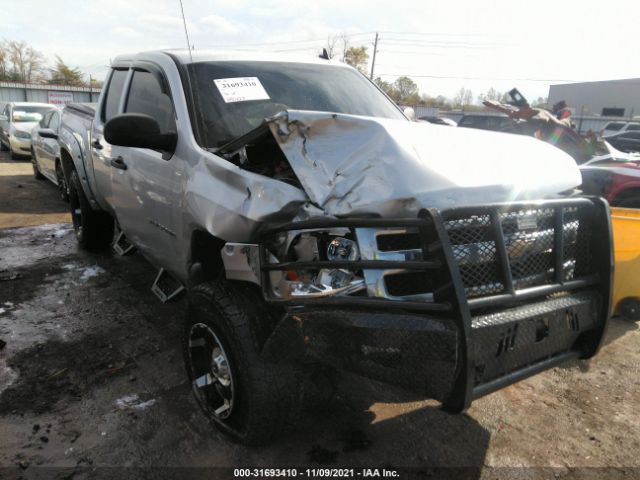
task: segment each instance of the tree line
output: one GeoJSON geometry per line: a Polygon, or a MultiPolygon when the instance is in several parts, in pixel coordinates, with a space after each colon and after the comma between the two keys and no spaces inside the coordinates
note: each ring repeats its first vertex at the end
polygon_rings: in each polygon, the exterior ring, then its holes
{"type": "MultiPolygon", "coordinates": [[[[3,39],[0,43],[0,81],[9,81],[23,83],[38,83],[73,86],[89,86],[88,78],[77,68],[70,67],[56,54],[53,67],[49,67],[45,55],[23,41],[19,41],[3,39]]],[[[92,86],[99,86],[99,82],[92,81],[92,86]]]]}

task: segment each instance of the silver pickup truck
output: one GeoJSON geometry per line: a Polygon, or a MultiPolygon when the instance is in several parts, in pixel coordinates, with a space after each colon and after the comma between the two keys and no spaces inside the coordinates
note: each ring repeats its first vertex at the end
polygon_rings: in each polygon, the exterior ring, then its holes
{"type": "Polygon", "coordinates": [[[462,412],[475,399],[568,360],[593,356],[599,347],[609,315],[612,265],[610,222],[607,201],[576,195],[581,176],[572,158],[551,145],[521,136],[411,122],[374,84],[349,66],[318,59],[304,60],[233,53],[159,51],[115,58],[96,109],[72,105],[64,110],[59,138],[74,227],[81,247],[98,250],[112,245],[122,255],[135,247],[160,271],[152,289],[165,302],[186,290],[189,298],[183,342],[185,362],[195,396],[207,416],[223,431],[243,443],[267,442],[282,429],[300,396],[300,384],[312,366],[343,369],[402,386],[439,400],[449,412],[462,412]]]}

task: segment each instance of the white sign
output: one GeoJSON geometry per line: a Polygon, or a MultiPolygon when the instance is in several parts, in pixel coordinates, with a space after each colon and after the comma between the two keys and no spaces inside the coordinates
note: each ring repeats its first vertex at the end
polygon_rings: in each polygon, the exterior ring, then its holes
{"type": "Polygon", "coordinates": [[[64,92],[48,91],[48,103],[56,105],[66,105],[73,102],[73,92],[64,92]]]}
{"type": "Polygon", "coordinates": [[[238,102],[256,100],[264,100],[270,98],[260,81],[257,77],[244,77],[240,78],[236,78],[218,79],[214,80],[215,84],[226,103],[238,102]]]}

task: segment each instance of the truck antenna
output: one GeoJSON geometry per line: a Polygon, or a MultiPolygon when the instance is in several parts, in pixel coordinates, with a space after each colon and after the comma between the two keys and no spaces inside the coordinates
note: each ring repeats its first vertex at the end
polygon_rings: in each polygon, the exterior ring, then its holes
{"type": "Polygon", "coordinates": [[[190,56],[190,60],[193,61],[192,54],[192,49],[191,44],[189,38],[186,22],[184,12],[182,0],[179,0],[182,16],[185,33],[188,51],[190,56]]]}

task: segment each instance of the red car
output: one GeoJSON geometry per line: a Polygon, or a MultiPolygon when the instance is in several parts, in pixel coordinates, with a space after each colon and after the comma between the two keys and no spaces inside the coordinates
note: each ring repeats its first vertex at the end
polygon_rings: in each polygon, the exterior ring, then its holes
{"type": "Polygon", "coordinates": [[[621,158],[602,160],[594,159],[584,164],[580,167],[583,179],[582,190],[587,194],[602,196],[606,198],[613,207],[640,208],[640,156],[635,156],[631,154],[625,159],[621,158]]]}

